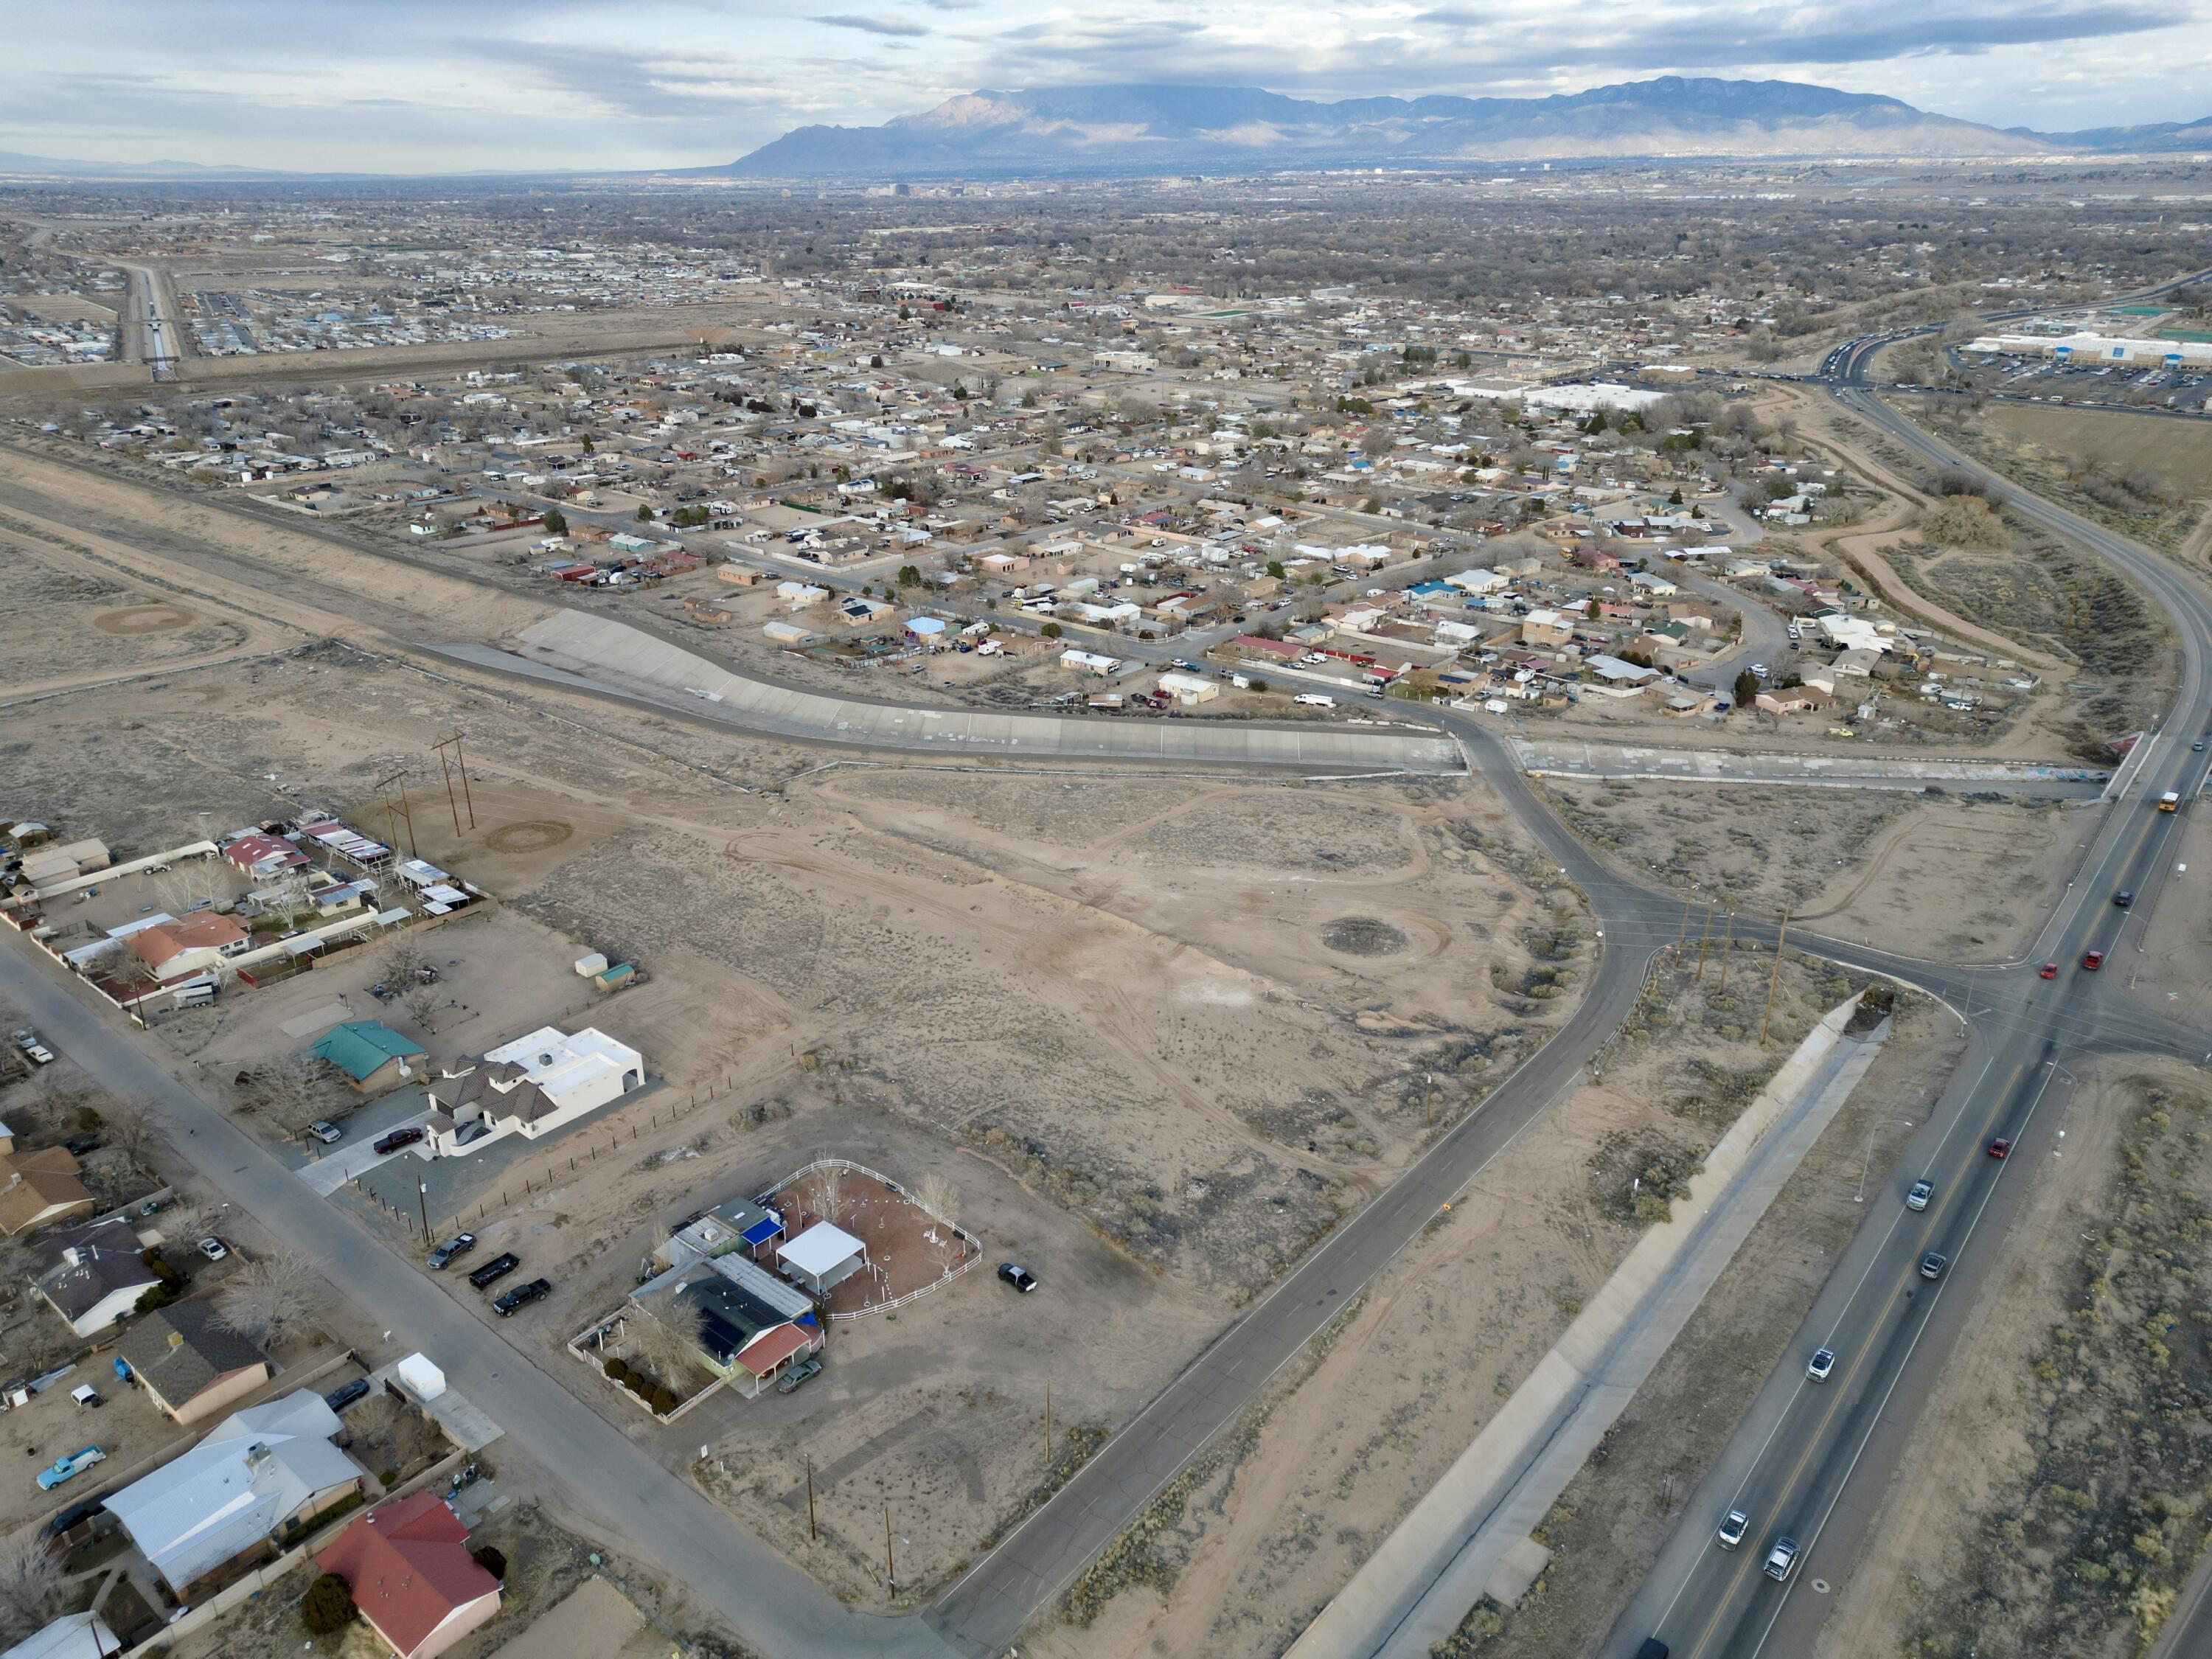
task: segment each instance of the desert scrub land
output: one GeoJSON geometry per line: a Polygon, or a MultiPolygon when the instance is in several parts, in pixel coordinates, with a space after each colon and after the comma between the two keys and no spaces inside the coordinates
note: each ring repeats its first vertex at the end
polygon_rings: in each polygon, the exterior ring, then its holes
{"type": "Polygon", "coordinates": [[[1996,1276],[1973,1308],[1883,1498],[1889,1523],[1874,1534],[1821,1638],[1817,1659],[1884,1653],[1936,1659],[1972,1652],[1985,1659],[2129,1659],[2147,1649],[2208,1541],[2206,1488],[2212,1477],[2212,1315],[2201,1276],[2212,1226],[2212,1095],[2198,1074],[2180,1066],[2117,1058],[2094,1063],[2063,1099],[2063,1153],[2034,1167],[2031,1193],[2004,1240],[1996,1276]]]}
{"type": "Polygon", "coordinates": [[[2076,1245],[2063,1315],[2026,1353],[2027,1369],[2010,1378],[2022,1452],[1954,1548],[1948,1596],[1917,1597],[1904,1652],[1932,1659],[1973,1648],[1990,1659],[2041,1654],[2124,1656],[2154,1637],[2208,1540],[2206,1482],[2212,1474],[2212,1315],[2200,1273],[2212,1231],[2212,1103],[2202,1083],[2142,1073],[2124,1077],[2113,1091],[2120,1115],[2113,1179],[2064,1236],[2076,1245]]]}
{"type": "Polygon", "coordinates": [[[2086,410],[2037,408],[2009,404],[1990,404],[1965,419],[1945,400],[1917,407],[1914,418],[1929,421],[1950,441],[1986,464],[2086,516],[2148,544],[2172,550],[2182,547],[2205,511],[2206,479],[2212,477],[2212,434],[2200,422],[2086,410]]]}
{"type": "MultiPolygon", "coordinates": [[[[1772,957],[1738,957],[1724,990],[1714,961],[1699,984],[1692,963],[1656,972],[1626,1038],[1603,1060],[1603,1080],[1578,1087],[1494,1162],[1370,1287],[1308,1376],[1232,1426],[1079,1580],[1060,1610],[1065,1626],[1031,1628],[1024,1650],[1059,1659],[1201,1653],[1212,1659],[1273,1659],[1338,1590],[1501,1407],[1665,1205],[1632,1198],[1631,1179],[1656,1166],[1686,1177],[1818,1017],[1850,994],[1856,982],[1790,952],[1784,961],[1769,1045],[1755,1041],[1772,957]]],[[[1835,1191],[1842,1164],[1856,1176],[1866,1121],[1853,1117],[1857,1133],[1832,1127],[1801,1172],[1803,1185],[1766,1232],[1790,1266],[1703,1332],[1675,1374],[1686,1397],[1715,1396],[1695,1413],[1700,1437],[1724,1436],[1735,1418],[1727,1403],[1765,1373],[1737,1371],[1757,1351],[1736,1352],[1747,1324],[1774,1317],[1773,1345],[1832,1261],[1831,1236],[1851,1225],[1850,1187],[1835,1191]]],[[[1675,1438],[1663,1410],[1645,1428],[1656,1480],[1620,1502],[1624,1536],[1664,1522],[1663,1492],[1686,1495],[1705,1442],[1675,1438]]],[[[1907,1054],[1878,1063],[1876,1102],[1924,1086],[1926,1072],[1956,1055],[1932,1012],[1916,1007],[1905,1017],[1907,1054]]],[[[1567,1547],[1581,1551],[1614,1497],[1607,1488],[1567,1547]]],[[[1530,1655],[1589,1652],[1587,1643],[1522,1647],[1530,1655]]]]}

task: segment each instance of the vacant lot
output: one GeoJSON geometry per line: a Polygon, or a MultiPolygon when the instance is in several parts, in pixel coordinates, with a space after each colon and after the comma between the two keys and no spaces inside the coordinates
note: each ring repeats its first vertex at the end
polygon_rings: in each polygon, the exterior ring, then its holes
{"type": "MultiPolygon", "coordinates": [[[[1646,1224],[1630,1200],[1630,1181],[1686,1177],[1817,1017],[1850,993],[1847,980],[1796,957],[1784,963],[1772,1042],[1762,1051],[1755,1030],[1770,963],[1740,961],[1726,990],[1711,966],[1699,986],[1686,970],[1663,969],[1605,1066],[1604,1082],[1576,1089],[1545,1119],[1540,1133],[1516,1141],[1365,1294],[1315,1369],[1259,1423],[1243,1423],[1188,1489],[1149,1513],[1144,1537],[1085,1582],[1076,1608],[1091,1628],[1046,1633],[1037,1650],[1056,1656],[1176,1654],[1275,1656],[1338,1589],[1478,1432],[1607,1277],[1646,1224]]],[[[1823,1264],[1850,1194],[1833,1190],[1840,1162],[1856,1166],[1860,1142],[1832,1128],[1799,1178],[1814,1197],[1784,1212],[1772,1231],[1802,1262],[1823,1264]]],[[[1743,1388],[1735,1347],[1747,1321],[1700,1329],[1686,1370],[1708,1381],[1718,1367],[1743,1388]]],[[[1771,1283],[1747,1312],[1759,1330],[1816,1286],[1823,1269],[1810,1264],[1771,1283]]],[[[1879,1097],[1919,1088],[1932,1045],[1921,1043],[1908,1061],[1884,1066],[1879,1097]]],[[[1626,1523],[1653,1524],[1655,1492],[1620,1504],[1626,1523]]],[[[1671,1454],[1686,1467],[1699,1452],[1661,1431],[1671,1454]]],[[[1724,1432],[1733,1416],[1723,1407],[1711,1411],[1706,1430],[1724,1432]]],[[[1589,1651],[1565,1642],[1526,1649],[1530,1654],[1589,1651]]]]}
{"type": "Polygon", "coordinates": [[[1715,903],[1714,937],[1719,939],[1730,908],[1775,917],[1787,904],[1794,927],[1872,942],[1909,955],[1984,961],[2006,959],[2031,943],[2097,823],[2094,813],[2049,803],[1934,793],[1609,781],[1589,783],[1546,779],[1544,790],[1577,832],[1635,872],[1663,881],[1689,902],[1688,934],[1703,934],[1707,902],[1715,903]]]}

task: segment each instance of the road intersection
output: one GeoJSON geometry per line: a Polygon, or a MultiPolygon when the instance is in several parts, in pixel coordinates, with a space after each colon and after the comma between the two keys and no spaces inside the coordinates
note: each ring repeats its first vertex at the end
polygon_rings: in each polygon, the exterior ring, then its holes
{"type": "MultiPolygon", "coordinates": [[[[1227,1329],[1078,1473],[920,1618],[871,1620],[830,1603],[804,1573],[733,1527],[703,1499],[284,1170],[157,1066],[137,1040],[99,1020],[13,946],[0,951],[0,981],[112,1089],[161,1102],[190,1133],[179,1146],[207,1179],[332,1270],[334,1279],[384,1322],[437,1346],[459,1382],[617,1532],[690,1581],[750,1642],[771,1652],[1005,1653],[1027,1623],[1452,1200],[1583,1076],[1634,1002],[1650,959],[1682,937],[1681,900],[1644,887],[1595,857],[1552,815],[1491,728],[1448,709],[1414,713],[1443,729],[1588,902],[1606,947],[1582,1003],[1554,1037],[1227,1329]]],[[[2068,1088],[2073,1056],[2118,1051],[2203,1060],[2205,1034],[2127,1005],[2120,975],[2067,969],[2044,981],[2033,963],[1948,966],[1793,931],[1791,946],[1929,991],[1959,1014],[1968,1045],[1966,1064],[1905,1156],[1938,1187],[1926,1212],[1871,1206],[1858,1237],[1605,1651],[1628,1651],[1654,1630],[1696,1659],[1807,1650],[1820,1610],[1797,1592],[1822,1566],[1839,1573],[1870,1510],[1857,1495],[1875,1491],[1940,1364],[1951,1321],[1936,1311],[1978,1286],[1978,1243],[2002,1226],[2022,1187],[1984,1151],[1990,1136],[2005,1133],[2028,1156],[2045,1149],[2050,1091],[2068,1088]],[[1716,1559],[1705,1543],[1723,1492],[1741,1493],[1767,1533],[1794,1528],[1806,1555],[1790,1584],[1772,1588],[1755,1573],[1753,1548],[1716,1559]],[[1845,1358],[1817,1400],[1803,1395],[1801,1349],[1816,1338],[1845,1358]],[[1945,1279],[1920,1281],[1916,1264],[1929,1249],[1951,1257],[1945,1279]]],[[[2155,597],[2180,635],[2184,672],[2173,715],[2136,767],[2046,932],[2046,949],[2063,964],[2117,945],[2128,915],[2108,903],[2116,887],[2151,891],[2184,816],[2154,810],[2160,792],[2200,788],[2204,761],[2189,745],[2207,727],[2212,608],[2155,553],[2007,486],[2014,507],[2109,560],[2155,597]]],[[[1837,397],[1935,465],[1979,471],[1863,390],[1863,352],[1838,358],[1837,397]]],[[[1735,936],[1772,949],[1779,925],[1739,916],[1735,936]]]]}

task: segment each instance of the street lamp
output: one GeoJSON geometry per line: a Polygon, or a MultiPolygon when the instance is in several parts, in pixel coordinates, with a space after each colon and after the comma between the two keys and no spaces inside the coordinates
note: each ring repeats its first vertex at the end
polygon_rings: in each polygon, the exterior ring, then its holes
{"type": "Polygon", "coordinates": [[[1902,1123],[1907,1129],[1912,1127],[1911,1121],[1897,1117],[1876,1117],[1870,1121],[1863,1159],[1862,1170],[1854,1203],[1863,1203],[1866,1182],[1870,1166],[1871,1149],[1876,1130],[1884,1123],[1892,1122],[1902,1123]]]}

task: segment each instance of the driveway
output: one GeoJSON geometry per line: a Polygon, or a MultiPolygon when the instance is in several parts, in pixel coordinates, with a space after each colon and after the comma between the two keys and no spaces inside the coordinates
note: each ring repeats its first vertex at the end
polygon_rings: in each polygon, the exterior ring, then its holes
{"type": "Polygon", "coordinates": [[[422,1142],[388,1154],[375,1152],[375,1140],[395,1128],[428,1124],[434,1113],[426,1105],[410,1114],[360,1131],[356,1139],[335,1147],[299,1169],[298,1176],[318,1196],[327,1196],[371,1169],[399,1157],[429,1158],[427,1145],[422,1142]]]}
{"type": "Polygon", "coordinates": [[[311,1192],[299,1176],[170,1075],[140,1046],[144,1038],[114,1029],[83,1003],[9,930],[0,943],[0,986],[27,1018],[58,1041],[92,1078],[118,1098],[146,1100],[168,1118],[177,1153],[283,1243],[308,1255],[347,1297],[407,1346],[422,1350],[585,1510],[596,1515],[614,1540],[665,1568],[721,1615],[749,1644],[771,1655],[856,1653],[943,1659],[948,1648],[921,1620],[874,1619],[839,1604],[567,1391],[490,1326],[445,1294],[356,1219],[311,1192]]]}

